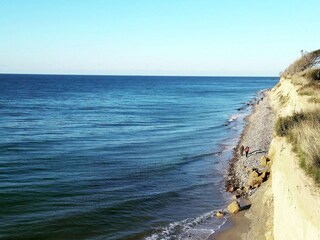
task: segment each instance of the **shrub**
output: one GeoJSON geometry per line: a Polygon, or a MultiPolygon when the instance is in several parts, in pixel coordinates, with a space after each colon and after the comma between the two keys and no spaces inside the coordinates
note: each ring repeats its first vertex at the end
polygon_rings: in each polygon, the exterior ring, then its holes
{"type": "Polygon", "coordinates": [[[312,69],[308,69],[302,72],[301,75],[303,77],[306,79],[315,81],[319,81],[320,79],[320,68],[314,68],[312,69]]]}
{"type": "Polygon", "coordinates": [[[300,162],[300,166],[306,171],[308,175],[312,176],[316,182],[320,183],[320,111],[312,111],[314,112],[302,113],[297,113],[291,116],[285,117],[279,117],[276,122],[275,127],[275,131],[278,136],[285,137],[291,143],[293,147],[293,151],[295,151],[298,157],[300,162]]]}
{"type": "Polygon", "coordinates": [[[277,135],[283,137],[288,135],[290,130],[296,126],[300,122],[304,119],[305,119],[305,114],[301,113],[297,113],[293,115],[286,117],[279,117],[276,122],[275,125],[275,130],[277,135]]]}
{"type": "Polygon", "coordinates": [[[308,69],[312,69],[318,67],[320,63],[320,49],[319,49],[309,53],[303,53],[302,56],[289,66],[281,75],[283,77],[290,77],[298,73],[300,73],[308,69]]]}
{"type": "Polygon", "coordinates": [[[304,85],[298,90],[298,94],[300,95],[304,95],[311,96],[317,93],[318,92],[320,92],[320,84],[318,82],[314,81],[312,82],[310,82],[304,85]]]}
{"type": "Polygon", "coordinates": [[[320,102],[320,98],[314,97],[310,98],[308,100],[309,103],[319,104],[320,102]]]}

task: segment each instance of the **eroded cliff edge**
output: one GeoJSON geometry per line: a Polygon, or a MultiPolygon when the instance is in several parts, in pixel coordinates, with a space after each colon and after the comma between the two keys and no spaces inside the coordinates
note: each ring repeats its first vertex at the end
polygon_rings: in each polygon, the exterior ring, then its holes
{"type": "Polygon", "coordinates": [[[271,174],[273,202],[274,207],[273,226],[273,236],[275,240],[296,239],[307,239],[320,240],[320,195],[317,171],[319,160],[316,155],[320,152],[318,138],[320,136],[318,122],[319,120],[320,106],[320,81],[313,79],[312,83],[304,73],[286,77],[282,77],[279,82],[272,90],[270,94],[270,102],[277,119],[273,138],[268,155],[272,162],[271,174]],[[309,158],[313,157],[314,163],[309,158]],[[314,154],[315,156],[308,156],[314,154]]]}

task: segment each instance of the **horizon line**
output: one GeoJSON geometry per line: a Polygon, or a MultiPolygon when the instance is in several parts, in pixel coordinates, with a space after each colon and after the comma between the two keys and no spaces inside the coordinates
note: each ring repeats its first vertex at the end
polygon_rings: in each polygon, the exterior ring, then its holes
{"type": "Polygon", "coordinates": [[[117,77],[115,76],[124,77],[276,77],[280,77],[281,76],[271,75],[169,75],[163,74],[165,75],[161,75],[155,74],[157,75],[147,74],[86,74],[66,73],[10,73],[1,73],[0,71],[0,75],[37,75],[56,76],[112,76],[117,77]]]}

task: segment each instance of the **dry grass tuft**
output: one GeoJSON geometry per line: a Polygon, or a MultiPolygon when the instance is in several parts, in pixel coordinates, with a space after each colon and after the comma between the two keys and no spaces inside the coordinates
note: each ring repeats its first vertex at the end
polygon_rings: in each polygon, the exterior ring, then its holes
{"type": "MultiPolygon", "coordinates": [[[[280,76],[289,79],[292,84],[296,86],[297,92],[303,105],[299,104],[302,108],[299,113],[295,113],[291,116],[283,117],[278,118],[275,125],[275,131],[278,136],[286,137],[287,141],[292,144],[294,150],[299,158],[301,167],[305,170],[307,174],[313,177],[317,183],[320,183],[320,49],[309,53],[303,53],[302,56],[289,66],[280,76]]],[[[287,104],[288,99],[279,92],[277,95],[280,105],[283,106],[287,104]]]]}
{"type": "MultiPolygon", "coordinates": [[[[301,57],[291,64],[281,75],[281,77],[285,77],[288,78],[293,76],[297,74],[305,71],[309,69],[313,69],[318,67],[320,63],[320,49],[319,49],[309,53],[303,53],[301,57]]],[[[313,73],[318,73],[315,71],[316,72],[311,71],[313,72],[309,72],[310,76],[313,76],[313,73]]]]}
{"type": "Polygon", "coordinates": [[[320,82],[315,81],[311,81],[311,82],[305,84],[298,90],[298,94],[301,95],[313,96],[314,95],[318,92],[320,92],[320,82]]]}
{"type": "Polygon", "coordinates": [[[320,79],[320,68],[310,68],[312,69],[308,69],[304,71],[299,74],[301,76],[305,79],[310,80],[314,80],[319,81],[320,79]]]}
{"type": "Polygon", "coordinates": [[[293,146],[294,151],[296,152],[300,160],[300,164],[302,168],[306,170],[307,174],[313,177],[317,183],[320,183],[320,111],[312,111],[314,112],[302,113],[297,113],[291,116],[286,117],[282,118],[278,118],[275,125],[275,131],[277,135],[288,138],[287,139],[293,146]]]}
{"type": "Polygon", "coordinates": [[[289,96],[288,95],[284,96],[285,95],[280,95],[279,100],[279,102],[281,106],[285,106],[288,102],[289,100],[289,96]]]}
{"type": "Polygon", "coordinates": [[[320,104],[320,98],[318,97],[312,97],[308,99],[308,102],[311,103],[316,104],[320,104]]]}

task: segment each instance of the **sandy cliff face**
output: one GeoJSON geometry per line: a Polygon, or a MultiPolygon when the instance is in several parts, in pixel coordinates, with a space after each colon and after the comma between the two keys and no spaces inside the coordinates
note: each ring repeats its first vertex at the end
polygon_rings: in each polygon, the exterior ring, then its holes
{"type": "Polygon", "coordinates": [[[298,94],[298,90],[299,86],[293,84],[293,80],[289,79],[281,79],[277,85],[273,88],[270,95],[271,103],[272,108],[274,109],[277,115],[283,117],[291,115],[294,113],[297,113],[302,111],[306,111],[308,106],[311,104],[307,104],[307,98],[298,94]]]}
{"type": "MultiPolygon", "coordinates": [[[[274,200],[274,225],[273,234],[275,240],[284,240],[288,239],[303,240],[320,240],[320,194],[319,187],[315,186],[313,180],[306,176],[305,172],[300,168],[298,158],[292,150],[291,146],[283,137],[274,137],[270,147],[269,156],[273,162],[272,169],[272,189],[274,200]]],[[[297,93],[297,88],[290,79],[281,79],[278,85],[271,91],[271,104],[277,115],[278,116],[287,116],[300,111],[306,111],[305,106],[305,99],[297,93]]]]}

